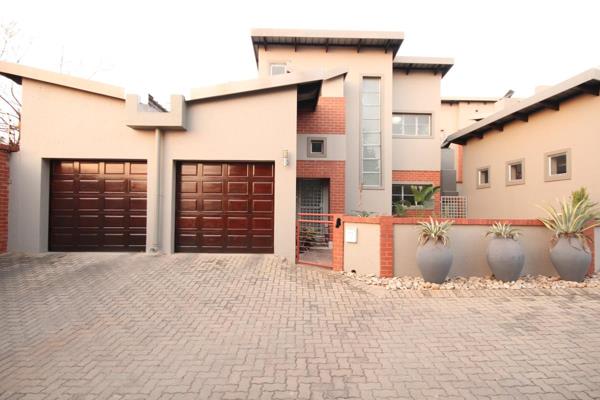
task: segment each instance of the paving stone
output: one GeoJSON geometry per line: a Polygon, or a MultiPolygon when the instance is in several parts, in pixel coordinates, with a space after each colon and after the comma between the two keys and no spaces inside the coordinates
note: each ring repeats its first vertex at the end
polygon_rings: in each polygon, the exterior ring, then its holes
{"type": "Polygon", "coordinates": [[[310,267],[297,267],[274,255],[169,255],[77,253],[52,253],[36,255],[12,254],[0,256],[0,399],[283,399],[474,398],[583,399],[600,397],[600,288],[529,290],[464,291],[443,297],[421,293],[410,296],[357,282],[337,273],[310,267]]]}

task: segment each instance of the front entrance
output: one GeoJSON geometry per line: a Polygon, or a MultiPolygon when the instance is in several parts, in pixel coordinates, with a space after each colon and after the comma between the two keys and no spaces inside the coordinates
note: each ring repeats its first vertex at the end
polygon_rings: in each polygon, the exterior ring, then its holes
{"type": "Polygon", "coordinates": [[[331,267],[332,257],[332,220],[329,214],[329,179],[298,178],[297,181],[297,196],[296,200],[297,218],[297,262],[305,264],[331,267]]]}

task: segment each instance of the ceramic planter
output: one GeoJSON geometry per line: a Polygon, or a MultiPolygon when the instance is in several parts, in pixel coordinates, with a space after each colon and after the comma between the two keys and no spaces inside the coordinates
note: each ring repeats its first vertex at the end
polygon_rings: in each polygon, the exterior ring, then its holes
{"type": "Polygon", "coordinates": [[[508,282],[514,281],[519,278],[523,268],[525,259],[521,244],[516,240],[508,238],[499,238],[495,237],[489,242],[487,250],[487,261],[496,279],[508,282]]]}
{"type": "Polygon", "coordinates": [[[429,241],[423,245],[422,245],[417,248],[417,263],[425,281],[435,283],[443,283],[447,276],[451,267],[453,259],[453,254],[449,248],[440,243],[435,243],[429,241]]]}
{"type": "Polygon", "coordinates": [[[584,280],[586,273],[591,262],[592,255],[589,251],[585,251],[584,247],[580,240],[573,238],[569,238],[561,237],[550,250],[550,257],[553,264],[563,280],[580,282],[584,280]]]}

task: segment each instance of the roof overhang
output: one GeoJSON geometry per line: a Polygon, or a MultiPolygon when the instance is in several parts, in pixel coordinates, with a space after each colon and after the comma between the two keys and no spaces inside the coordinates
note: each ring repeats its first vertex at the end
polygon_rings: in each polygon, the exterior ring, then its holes
{"type": "Polygon", "coordinates": [[[446,148],[452,143],[464,145],[470,139],[474,137],[482,138],[485,133],[494,130],[502,130],[505,125],[516,120],[527,122],[530,115],[544,109],[559,110],[560,103],[571,98],[584,94],[600,95],[600,69],[595,68],[586,71],[563,82],[549,88],[527,99],[521,101],[515,105],[502,110],[487,117],[447,137],[442,144],[442,148],[446,148]]]}
{"type": "Polygon", "coordinates": [[[220,85],[196,89],[192,89],[191,95],[187,102],[196,102],[241,95],[248,95],[293,86],[297,86],[298,94],[298,102],[299,108],[314,108],[320,94],[322,82],[331,79],[339,77],[344,77],[348,71],[344,69],[337,68],[328,70],[314,70],[294,72],[286,74],[270,76],[251,80],[233,82],[220,85]]]}
{"type": "Polygon", "coordinates": [[[453,97],[442,97],[441,100],[442,103],[447,103],[451,104],[460,103],[495,103],[501,99],[499,98],[488,97],[468,96],[457,96],[453,97]]]}
{"type": "Polygon", "coordinates": [[[374,31],[348,31],[326,30],[282,29],[252,29],[251,35],[254,51],[255,59],[258,64],[258,52],[261,47],[267,50],[271,47],[278,46],[291,46],[296,50],[301,47],[322,47],[327,51],[331,48],[337,47],[348,48],[354,48],[359,52],[363,49],[372,48],[381,49],[386,52],[390,52],[395,56],[404,39],[404,32],[374,31]]]}
{"type": "Polygon", "coordinates": [[[123,100],[125,99],[125,93],[123,88],[98,82],[76,77],[17,64],[3,61],[0,61],[0,74],[12,80],[18,84],[22,84],[23,78],[52,84],[73,89],[123,100]]]}
{"type": "Polygon", "coordinates": [[[394,59],[393,66],[394,70],[400,70],[404,71],[408,74],[413,71],[431,71],[435,74],[440,73],[442,77],[451,69],[454,64],[454,60],[451,58],[429,57],[399,56],[394,59]]]}

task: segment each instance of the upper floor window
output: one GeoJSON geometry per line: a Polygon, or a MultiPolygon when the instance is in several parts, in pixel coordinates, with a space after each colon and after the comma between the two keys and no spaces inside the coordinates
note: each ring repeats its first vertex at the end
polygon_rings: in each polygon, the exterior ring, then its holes
{"type": "Polygon", "coordinates": [[[275,64],[270,64],[270,75],[279,75],[284,74],[287,72],[287,68],[286,64],[282,63],[273,63],[275,64]]]}
{"type": "Polygon", "coordinates": [[[380,81],[380,77],[364,77],[362,81],[361,96],[361,178],[362,186],[366,188],[380,188],[382,184],[381,145],[381,128],[380,81]]]}
{"type": "Polygon", "coordinates": [[[524,183],[524,160],[514,160],[516,161],[511,161],[507,163],[506,178],[506,185],[513,185],[520,184],[524,183]]]}
{"type": "Polygon", "coordinates": [[[307,157],[326,157],[326,138],[318,138],[308,137],[308,142],[307,157]]]}
{"type": "Polygon", "coordinates": [[[424,137],[431,136],[431,114],[398,113],[394,113],[392,119],[392,129],[393,135],[401,136],[424,137]]]}
{"type": "Polygon", "coordinates": [[[561,150],[555,152],[547,153],[545,156],[545,180],[550,181],[567,179],[571,179],[571,173],[570,150],[561,150]]]}

